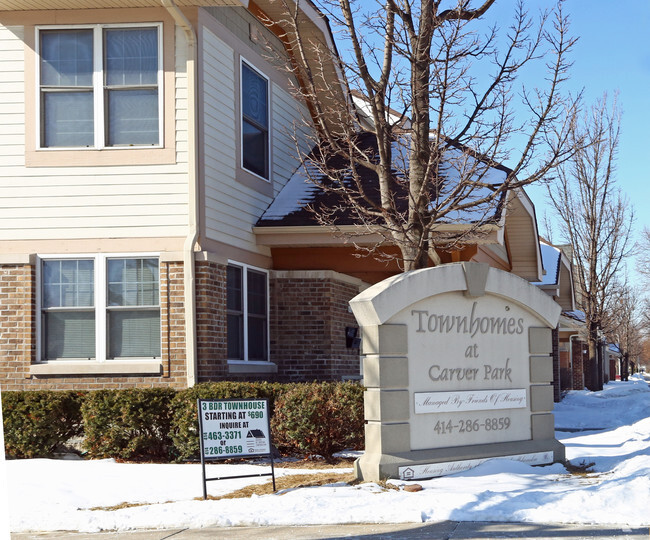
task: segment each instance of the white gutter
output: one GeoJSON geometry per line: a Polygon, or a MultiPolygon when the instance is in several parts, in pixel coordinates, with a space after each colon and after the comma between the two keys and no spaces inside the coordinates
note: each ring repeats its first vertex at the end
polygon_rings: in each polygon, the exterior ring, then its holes
{"type": "Polygon", "coordinates": [[[188,51],[186,65],[188,92],[187,108],[188,116],[188,234],[184,243],[183,253],[184,269],[184,300],[187,382],[190,387],[195,385],[197,381],[196,326],[195,271],[194,247],[198,239],[199,198],[197,167],[198,162],[197,91],[197,71],[196,66],[198,62],[196,33],[191,23],[173,0],[161,0],[162,6],[170,13],[177,25],[181,27],[186,35],[188,51]]]}

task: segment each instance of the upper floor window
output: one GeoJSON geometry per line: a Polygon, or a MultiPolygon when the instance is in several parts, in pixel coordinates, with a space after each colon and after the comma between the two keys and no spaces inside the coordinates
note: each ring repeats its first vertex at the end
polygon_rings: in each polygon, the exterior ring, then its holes
{"type": "Polygon", "coordinates": [[[242,164],[243,168],[265,179],[269,180],[269,104],[268,79],[242,60],[241,69],[241,96],[242,164]]]}
{"type": "Polygon", "coordinates": [[[41,148],[65,148],[84,147],[93,148],[161,145],[161,126],[162,122],[160,93],[162,72],[160,45],[160,25],[117,26],[113,25],[98,25],[90,27],[39,28],[39,84],[40,130],[39,143],[41,148]]]}

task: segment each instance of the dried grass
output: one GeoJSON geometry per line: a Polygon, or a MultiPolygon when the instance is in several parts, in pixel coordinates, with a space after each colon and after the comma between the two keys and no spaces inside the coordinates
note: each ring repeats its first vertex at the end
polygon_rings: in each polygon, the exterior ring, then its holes
{"type": "MultiPolygon", "coordinates": [[[[322,473],[314,475],[310,474],[301,474],[276,477],[276,490],[280,496],[286,490],[320,486],[343,482],[351,485],[357,482],[353,473],[347,472],[345,473],[322,473]]],[[[222,496],[208,496],[208,500],[215,500],[241,498],[247,498],[253,495],[265,495],[273,493],[272,481],[263,484],[251,485],[222,496]]]]}

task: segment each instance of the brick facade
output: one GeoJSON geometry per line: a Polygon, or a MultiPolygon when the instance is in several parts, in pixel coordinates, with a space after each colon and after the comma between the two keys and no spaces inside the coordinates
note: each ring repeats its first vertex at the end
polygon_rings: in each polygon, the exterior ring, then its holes
{"type": "Polygon", "coordinates": [[[196,292],[197,355],[197,378],[198,382],[214,380],[220,380],[228,378],[227,368],[226,293],[226,265],[205,261],[197,261],[196,266],[195,286],[196,292]]]}
{"type": "Polygon", "coordinates": [[[8,390],[22,390],[29,374],[29,366],[35,355],[35,316],[34,312],[35,298],[35,275],[33,266],[25,264],[23,265],[6,265],[0,266],[0,385],[3,391],[8,390]]]}
{"type": "Polygon", "coordinates": [[[160,271],[161,301],[161,351],[163,367],[163,375],[133,375],[125,374],[101,376],[97,375],[30,375],[30,364],[35,361],[36,341],[36,293],[35,268],[30,265],[1,265],[0,270],[0,386],[3,391],[34,390],[69,390],[94,390],[110,388],[165,387],[183,388],[187,386],[184,349],[184,311],[182,263],[162,263],[160,271]]]}
{"type": "Polygon", "coordinates": [[[553,378],[554,398],[554,402],[559,403],[561,400],[561,391],[560,362],[559,339],[559,332],[556,327],[552,332],[552,346],[553,368],[553,378]]]}
{"type": "Polygon", "coordinates": [[[585,368],[585,364],[588,357],[588,352],[586,343],[578,340],[574,340],[572,349],[573,355],[572,361],[573,363],[573,390],[583,390],[585,387],[585,376],[584,372],[585,368]]]}
{"type": "MultiPolygon", "coordinates": [[[[356,320],[348,308],[348,301],[359,292],[360,281],[334,272],[271,272],[269,283],[269,308],[270,360],[277,365],[277,373],[229,373],[227,360],[226,265],[206,260],[196,262],[197,382],[220,380],[262,379],[284,381],[339,380],[360,375],[359,350],[346,347],[346,327],[357,328],[356,320]]],[[[36,361],[36,289],[35,267],[28,264],[0,266],[0,384],[3,391],[49,389],[63,390],[67,389],[94,390],[98,389],[170,386],[176,388],[186,388],[184,285],[183,263],[163,260],[160,265],[160,298],[162,375],[105,374],[73,375],[30,374],[30,365],[36,361]]]]}
{"type": "MultiPolygon", "coordinates": [[[[151,380],[151,386],[167,385],[177,388],[187,388],[187,378],[185,346],[184,276],[183,262],[161,262],[160,267],[161,326],[161,352],[163,363],[163,375],[162,380],[151,380]]],[[[143,381],[137,386],[148,386],[147,381],[143,381]]]]}
{"type": "Polygon", "coordinates": [[[359,350],[346,347],[346,327],[357,327],[356,319],[348,309],[348,301],[359,292],[359,283],[332,272],[276,272],[270,283],[270,308],[271,360],[278,365],[278,379],[290,381],[327,380],[340,380],[344,377],[360,375],[359,350]],[[324,277],[315,277],[321,273],[324,277]]]}

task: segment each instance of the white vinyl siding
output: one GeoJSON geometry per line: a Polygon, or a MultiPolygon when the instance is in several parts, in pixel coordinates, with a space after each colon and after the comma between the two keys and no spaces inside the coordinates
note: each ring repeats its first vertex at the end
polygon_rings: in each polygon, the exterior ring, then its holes
{"type": "MultiPolygon", "coordinates": [[[[24,34],[23,27],[13,27],[7,28],[0,25],[0,75],[0,165],[17,166],[24,162],[24,154],[25,122],[24,113],[25,109],[24,100],[24,54],[22,38],[24,34]]],[[[0,190],[4,183],[0,181],[0,190]]],[[[0,220],[3,215],[0,211],[0,220]]],[[[3,209],[5,204],[0,204],[3,209]]]]}
{"type": "MultiPolygon", "coordinates": [[[[235,100],[239,99],[235,77],[239,77],[239,57],[232,48],[207,28],[203,29],[203,92],[204,106],[203,123],[205,150],[205,226],[208,237],[248,251],[268,255],[268,248],[257,246],[252,228],[273,198],[236,181],[237,153],[235,142],[238,136],[235,100]]],[[[289,178],[297,166],[295,147],[292,139],[294,123],[301,125],[301,112],[306,115],[306,110],[285,90],[271,80],[268,88],[271,94],[270,126],[271,150],[270,178],[273,188],[273,196],[277,194],[289,178]]],[[[255,64],[256,69],[265,67],[255,64]]],[[[276,68],[267,65],[269,70],[276,68]]]]}
{"type": "MultiPolygon", "coordinates": [[[[175,128],[176,158],[177,164],[188,164],[188,88],[186,56],[187,52],[185,47],[186,37],[184,32],[181,27],[176,27],[175,32],[175,43],[177,44],[175,54],[175,128]]],[[[165,123],[171,120],[168,118],[164,118],[165,123]]]]}
{"type": "Polygon", "coordinates": [[[272,129],[274,136],[272,140],[273,169],[274,175],[277,180],[274,184],[274,195],[276,195],[295,171],[298,161],[295,142],[296,133],[298,135],[301,145],[300,151],[307,154],[311,149],[314,134],[310,132],[304,124],[304,120],[309,118],[308,110],[297,102],[295,98],[288,92],[282,89],[275,83],[272,87],[273,111],[273,125],[272,129]]]}
{"type": "MultiPolygon", "coordinates": [[[[182,30],[176,30],[176,108],[177,164],[152,165],[25,167],[25,118],[23,29],[0,27],[0,126],[0,240],[25,240],[162,237],[181,237],[187,234],[188,213],[187,126],[187,92],[185,39],[182,30]]],[[[165,122],[174,122],[173,118],[165,118],[165,122]]]]}

